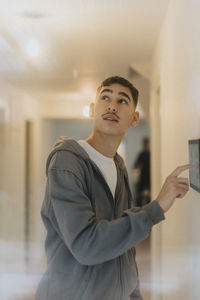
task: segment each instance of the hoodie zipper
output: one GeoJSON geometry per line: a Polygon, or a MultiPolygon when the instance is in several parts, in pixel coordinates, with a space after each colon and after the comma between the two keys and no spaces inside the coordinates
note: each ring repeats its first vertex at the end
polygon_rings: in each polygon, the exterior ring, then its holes
{"type": "Polygon", "coordinates": [[[121,271],[122,273],[122,266],[121,259],[122,258],[118,257],[119,271],[119,275],[120,289],[120,299],[123,299],[123,285],[122,276],[121,271]]]}
{"type": "MultiPolygon", "coordinates": [[[[114,209],[115,218],[117,218],[118,217],[116,213],[116,209],[117,205],[118,202],[120,197],[119,196],[120,191],[119,186],[120,188],[120,183],[119,181],[121,177],[122,179],[122,176],[120,168],[119,168],[117,164],[116,166],[117,170],[117,182],[116,186],[114,202],[115,202],[115,211],[114,209]]],[[[117,259],[118,264],[119,268],[119,272],[118,276],[119,274],[120,291],[120,298],[119,298],[120,300],[123,299],[123,288],[122,273],[121,275],[122,271],[122,264],[120,255],[117,259]]]]}
{"type": "MultiPolygon", "coordinates": [[[[112,201],[111,200],[113,208],[114,218],[115,219],[117,218],[116,207],[118,205],[116,205],[118,201],[117,201],[119,197],[117,197],[117,193],[119,189],[120,184],[119,183],[119,178],[121,178],[121,173],[120,169],[116,164],[117,172],[117,182],[115,192],[115,197],[113,197],[113,195],[108,184],[105,179],[101,171],[95,163],[96,171],[100,174],[103,181],[105,185],[105,186],[109,193],[111,197],[112,201]]],[[[122,272],[122,264],[120,256],[117,258],[117,262],[119,267],[119,274],[120,292],[120,300],[123,299],[123,284],[121,272],[122,272]]]]}

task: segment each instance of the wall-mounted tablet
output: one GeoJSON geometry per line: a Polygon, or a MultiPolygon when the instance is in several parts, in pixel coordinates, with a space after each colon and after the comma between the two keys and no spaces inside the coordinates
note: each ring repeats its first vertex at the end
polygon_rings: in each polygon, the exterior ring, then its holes
{"type": "Polygon", "coordinates": [[[195,164],[195,167],[189,169],[189,174],[190,186],[199,192],[200,192],[200,139],[196,139],[194,140],[190,140],[188,141],[189,147],[189,159],[190,163],[195,164]]]}

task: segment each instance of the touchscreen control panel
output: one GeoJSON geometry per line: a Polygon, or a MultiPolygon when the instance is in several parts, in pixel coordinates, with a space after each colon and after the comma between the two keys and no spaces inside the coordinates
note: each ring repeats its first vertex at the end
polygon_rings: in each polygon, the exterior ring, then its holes
{"type": "Polygon", "coordinates": [[[188,141],[189,147],[189,159],[190,163],[195,164],[195,167],[189,169],[189,174],[190,186],[197,191],[200,192],[200,139],[196,139],[194,140],[190,140],[188,141]]]}

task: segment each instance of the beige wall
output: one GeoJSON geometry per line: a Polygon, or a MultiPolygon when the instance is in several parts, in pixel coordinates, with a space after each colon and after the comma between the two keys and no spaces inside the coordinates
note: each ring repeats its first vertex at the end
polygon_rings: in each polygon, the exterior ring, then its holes
{"type": "MultiPolygon", "coordinates": [[[[155,121],[153,116],[156,112],[159,113],[157,106],[156,93],[160,86],[160,166],[155,167],[157,160],[154,155],[152,162],[154,166],[153,173],[153,197],[155,197],[159,187],[156,180],[160,171],[161,177],[161,183],[163,183],[167,175],[171,172],[179,165],[188,163],[188,139],[200,138],[200,44],[199,40],[200,26],[200,2],[193,0],[189,1],[185,0],[172,0],[170,4],[160,35],[155,52],[151,94],[151,120],[153,140],[153,150],[159,142],[154,129],[159,126],[159,120],[155,121]]],[[[175,204],[166,215],[166,220],[158,227],[153,230],[152,242],[153,284],[153,299],[161,299],[163,300],[174,299],[186,300],[191,299],[195,300],[199,299],[200,291],[199,281],[200,275],[200,235],[199,231],[200,225],[199,213],[200,207],[200,194],[191,188],[190,191],[184,199],[177,199],[175,204]]],[[[188,176],[188,172],[184,172],[181,176],[188,176]]]]}

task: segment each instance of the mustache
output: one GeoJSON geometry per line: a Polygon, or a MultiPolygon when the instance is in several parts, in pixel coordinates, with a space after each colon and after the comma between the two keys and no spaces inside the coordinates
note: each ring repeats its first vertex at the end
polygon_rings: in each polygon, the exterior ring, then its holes
{"type": "Polygon", "coordinates": [[[119,120],[120,119],[118,115],[114,113],[109,112],[108,114],[108,112],[102,115],[102,117],[104,117],[108,115],[112,115],[117,119],[119,120]]]}

